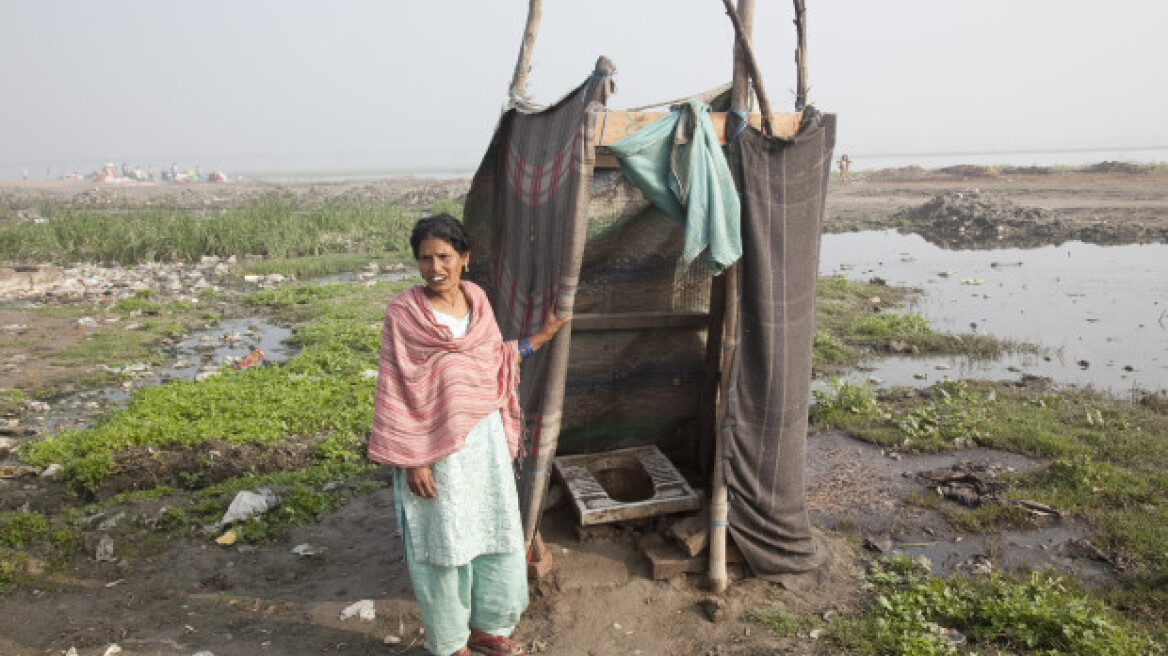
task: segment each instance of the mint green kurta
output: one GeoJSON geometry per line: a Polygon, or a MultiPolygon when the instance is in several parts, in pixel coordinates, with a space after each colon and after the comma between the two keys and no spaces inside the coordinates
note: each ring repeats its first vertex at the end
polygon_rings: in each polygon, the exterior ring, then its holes
{"type": "MultiPolygon", "coordinates": [[[[396,469],[394,477],[395,496],[399,525],[407,526],[413,556],[417,561],[444,566],[465,565],[481,554],[523,552],[523,533],[515,481],[501,416],[497,411],[481,419],[470,431],[462,448],[430,466],[438,489],[435,499],[422,499],[408,489],[404,470],[396,469]]],[[[435,311],[436,319],[449,327],[457,339],[466,334],[470,316],[458,319],[435,311]]]]}

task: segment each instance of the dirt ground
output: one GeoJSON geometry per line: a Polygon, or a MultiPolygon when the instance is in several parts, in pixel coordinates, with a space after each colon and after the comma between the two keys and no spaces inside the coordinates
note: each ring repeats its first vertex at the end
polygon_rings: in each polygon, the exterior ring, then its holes
{"type": "MultiPolygon", "coordinates": [[[[373,494],[351,494],[347,504],[318,524],[292,529],[263,546],[218,546],[213,532],[202,539],[164,540],[148,529],[161,515],[167,499],[136,502],[106,516],[89,518],[87,554],[95,554],[101,534],[115,538],[115,561],[81,558],[59,583],[39,589],[19,588],[0,596],[0,654],[19,656],[53,654],[104,655],[113,643],[125,654],[191,655],[422,654],[419,623],[393,520],[391,491],[385,488],[373,494]],[[343,610],[361,599],[374,602],[375,620],[340,619],[343,610]],[[314,555],[298,555],[293,548],[307,544],[314,555]]],[[[781,639],[747,617],[746,610],[774,603],[792,613],[826,616],[855,607],[863,595],[856,574],[873,553],[892,550],[927,554],[944,569],[1049,564],[1106,580],[1110,570],[1081,545],[1082,528],[1066,523],[990,539],[963,535],[948,526],[940,513],[906,501],[915,493],[930,492],[916,474],[969,461],[985,469],[1033,467],[1036,463],[1005,453],[974,449],[938,456],[898,456],[834,432],[808,438],[808,508],[830,562],[820,571],[772,585],[747,575],[737,564],[722,615],[713,619],[702,573],[655,581],[637,543],[660,528],[655,522],[583,531],[563,503],[547,511],[541,526],[554,562],[550,575],[532,584],[532,603],[515,636],[533,652],[568,656],[730,654],[823,654],[831,650],[808,635],[781,639]]],[[[827,231],[903,227],[952,246],[1030,245],[1076,239],[1101,243],[1168,242],[1168,172],[991,173],[969,166],[947,174],[904,170],[854,176],[847,186],[833,180],[828,196],[827,231]]],[[[435,199],[463,195],[469,182],[411,180],[340,184],[143,186],[29,182],[0,184],[0,215],[16,221],[38,221],[40,204],[53,201],[86,208],[163,204],[213,209],[275,192],[305,204],[347,198],[403,202],[423,209],[435,199]]],[[[43,356],[78,340],[75,328],[0,299],[0,361],[6,369],[3,387],[44,385],[65,375],[43,356]]],[[[2,507],[42,507],[60,502],[61,490],[39,478],[0,479],[2,507]]]]}

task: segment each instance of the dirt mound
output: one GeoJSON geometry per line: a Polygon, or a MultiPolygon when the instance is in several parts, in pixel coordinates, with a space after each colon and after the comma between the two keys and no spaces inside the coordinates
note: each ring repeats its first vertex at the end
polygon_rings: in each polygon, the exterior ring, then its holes
{"type": "Polygon", "coordinates": [[[1055,169],[1045,166],[1003,166],[999,168],[999,173],[1010,175],[1049,175],[1055,173],[1055,169]]]}
{"type": "Polygon", "coordinates": [[[942,174],[968,177],[990,177],[998,175],[998,171],[992,167],[965,164],[945,167],[938,170],[942,174]]]}
{"type": "Polygon", "coordinates": [[[878,182],[886,182],[909,181],[926,179],[930,177],[930,173],[921,167],[916,165],[895,168],[881,169],[864,175],[866,179],[878,182]]]}
{"type": "Polygon", "coordinates": [[[1082,171],[1092,173],[1110,173],[1139,174],[1152,172],[1155,168],[1151,165],[1137,164],[1114,161],[1104,161],[1084,168],[1082,171]]]}
{"type": "Polygon", "coordinates": [[[1052,211],[1044,208],[1019,206],[998,196],[974,190],[943,192],[920,206],[900,211],[899,216],[912,231],[943,247],[988,248],[1019,244],[1019,240],[1048,239],[1056,233],[1059,220],[1052,211]]]}

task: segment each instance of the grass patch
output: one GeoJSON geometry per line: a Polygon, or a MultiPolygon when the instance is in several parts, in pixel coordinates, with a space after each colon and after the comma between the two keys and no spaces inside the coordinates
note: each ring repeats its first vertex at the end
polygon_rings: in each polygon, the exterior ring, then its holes
{"type": "Polygon", "coordinates": [[[935,331],[920,313],[887,311],[914,297],[918,290],[875,283],[854,282],[840,276],[829,276],[818,280],[816,311],[816,331],[813,344],[813,366],[819,371],[828,370],[857,362],[866,352],[911,352],[927,354],[959,354],[974,358],[995,357],[1008,350],[1035,351],[1035,347],[982,335],[950,335],[935,331]]]}
{"type": "Polygon", "coordinates": [[[42,567],[57,569],[80,548],[76,534],[68,528],[56,527],[45,515],[36,512],[16,511],[0,512],[0,591],[7,589],[41,572],[42,567]]]}
{"type": "Polygon", "coordinates": [[[360,270],[372,263],[382,266],[404,262],[403,255],[393,256],[382,253],[331,253],[327,254],[304,257],[265,260],[248,264],[244,269],[243,274],[266,275],[277,274],[304,279],[360,270]]]}
{"type": "Polygon", "coordinates": [[[314,436],[313,461],[324,466],[359,463],[361,438],[371,422],[373,381],[360,375],[362,371],[376,368],[379,346],[379,323],[387,299],[409,283],[368,287],[341,285],[307,285],[259,292],[251,297],[251,304],[314,319],[301,326],[296,336],[302,351],[285,365],[229,371],[200,382],[181,381],[136,391],[125,408],[82,430],[67,431],[51,438],[26,444],[22,449],[22,459],[31,464],[62,464],[62,477],[77,493],[96,495],[106,477],[121,473],[115,455],[134,448],[173,449],[189,448],[214,439],[237,445],[278,445],[292,436],[314,436]]]}
{"type": "MultiPolygon", "coordinates": [[[[999,448],[1030,456],[1052,459],[1049,465],[1035,471],[1004,476],[1008,498],[1038,501],[1086,519],[1092,528],[1092,540],[1135,580],[1156,580],[1168,574],[1168,471],[1168,415],[1158,397],[1135,403],[1110,398],[1090,390],[1021,388],[1009,385],[964,381],[945,382],[923,391],[893,391],[878,398],[869,386],[837,381],[832,387],[816,391],[811,413],[812,430],[839,428],[868,441],[910,451],[934,451],[976,445],[999,448]]],[[[983,532],[1019,521],[1018,511],[998,506],[970,511],[949,511],[952,522],[967,530],[983,532]]],[[[1168,602],[1168,590],[1160,593],[1168,602]]]]}
{"type": "Polygon", "coordinates": [[[811,631],[819,627],[821,623],[811,617],[795,615],[781,609],[772,607],[764,607],[749,610],[747,614],[747,618],[766,627],[779,637],[792,637],[800,635],[806,635],[811,631]]]}
{"type": "Polygon", "coordinates": [[[41,213],[48,221],[38,224],[0,224],[0,260],[34,262],[67,262],[90,261],[117,262],[127,265],[156,261],[193,262],[206,255],[223,257],[257,255],[273,258],[307,257],[335,253],[405,251],[415,218],[392,206],[370,202],[339,201],[309,208],[297,208],[282,198],[270,197],[214,214],[203,214],[179,208],[147,208],[117,212],[46,206],[41,213]]]}
{"type": "Polygon", "coordinates": [[[1163,645],[1144,633],[1110,607],[1076,589],[1073,584],[1049,573],[1035,573],[1020,577],[1008,577],[996,574],[983,579],[954,576],[944,579],[929,576],[928,561],[898,556],[876,561],[866,577],[875,597],[871,609],[861,616],[838,619],[827,628],[827,637],[849,653],[918,656],[967,653],[1042,653],[1140,655],[1163,653],[1163,645]]]}
{"type": "MultiPolygon", "coordinates": [[[[115,365],[133,362],[142,362],[157,365],[165,359],[156,347],[163,338],[177,338],[187,331],[220,320],[219,313],[188,301],[158,302],[152,290],[142,290],[106,308],[89,308],[85,311],[72,310],[66,317],[94,317],[96,325],[87,329],[86,337],[53,353],[50,358],[60,363],[81,367],[92,366],[100,364],[115,365]]],[[[213,291],[201,295],[209,301],[215,298],[213,291]]]]}

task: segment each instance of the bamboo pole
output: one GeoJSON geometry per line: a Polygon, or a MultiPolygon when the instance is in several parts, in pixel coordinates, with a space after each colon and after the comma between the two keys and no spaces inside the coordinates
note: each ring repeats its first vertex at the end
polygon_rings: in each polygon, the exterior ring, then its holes
{"type": "MultiPolygon", "coordinates": [[[[729,511],[725,469],[726,463],[725,451],[729,428],[726,421],[727,407],[727,393],[736,374],[737,341],[740,303],[739,264],[734,262],[724,274],[725,291],[721,364],[721,377],[717,402],[713,472],[711,484],[710,541],[709,581],[712,593],[720,594],[728,588],[728,578],[726,568],[726,535],[729,511]]],[[[737,39],[734,60],[734,74],[731,90],[731,107],[748,107],[750,96],[750,78],[754,78],[756,91],[763,116],[763,129],[768,135],[773,133],[770,118],[770,108],[758,77],[748,39],[753,26],[753,0],[740,0],[737,12],[730,4],[729,0],[723,0],[734,25],[737,39]]]]}
{"type": "Polygon", "coordinates": [[[510,95],[512,99],[525,97],[526,87],[534,45],[536,35],[542,15],[542,0],[529,0],[529,9],[523,37],[510,89],[510,95]]]}
{"type": "Polygon", "coordinates": [[[796,110],[802,110],[806,106],[808,91],[807,62],[806,63],[807,51],[806,16],[805,0],[793,0],[796,17],[794,21],[796,27],[797,45],[795,58],[797,70],[797,83],[796,110]]]}
{"type": "MultiPolygon", "coordinates": [[[[753,25],[746,26],[739,13],[733,7],[730,0],[722,0],[736,32],[736,40],[735,61],[741,54],[752,81],[762,114],[762,126],[763,132],[769,135],[773,134],[773,127],[771,123],[772,114],[763,83],[760,71],[754,56],[750,41],[750,33],[753,25]]],[[[739,0],[739,12],[743,9],[745,5],[750,5],[748,12],[753,20],[753,0],[739,0]]]]}

